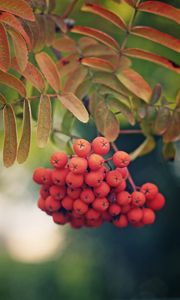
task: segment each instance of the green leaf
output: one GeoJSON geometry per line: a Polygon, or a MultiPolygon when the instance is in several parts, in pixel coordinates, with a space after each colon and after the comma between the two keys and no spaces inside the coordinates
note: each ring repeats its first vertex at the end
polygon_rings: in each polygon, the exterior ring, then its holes
{"type": "Polygon", "coordinates": [[[49,96],[45,95],[41,95],[40,99],[38,115],[38,121],[37,132],[37,136],[38,146],[41,148],[45,147],[48,141],[49,136],[51,129],[51,102],[49,96]]]}
{"type": "Polygon", "coordinates": [[[6,99],[3,94],[0,93],[0,109],[4,108],[4,107],[6,104],[6,99]]]}
{"type": "Polygon", "coordinates": [[[136,149],[130,154],[132,160],[135,160],[137,157],[145,155],[149,153],[154,149],[156,145],[155,141],[153,137],[147,137],[143,143],[136,149]]]}
{"type": "Polygon", "coordinates": [[[111,96],[108,100],[108,106],[113,107],[111,108],[116,108],[118,112],[121,112],[131,125],[134,126],[135,124],[135,119],[133,113],[129,107],[124,103],[119,100],[121,99],[116,99],[112,97],[111,99],[111,96]]]}
{"type": "Polygon", "coordinates": [[[165,134],[164,133],[167,129],[169,126],[171,120],[171,116],[169,108],[165,107],[160,107],[158,110],[157,116],[155,120],[154,127],[154,132],[159,135],[165,134]]]}
{"type": "Polygon", "coordinates": [[[1,83],[16,90],[22,97],[25,97],[26,95],[26,90],[24,84],[19,79],[12,75],[7,73],[5,73],[0,70],[0,83],[1,83]]]}
{"type": "Polygon", "coordinates": [[[111,142],[115,141],[117,138],[119,134],[120,126],[118,121],[115,116],[108,108],[105,104],[103,100],[100,100],[95,109],[95,112],[94,117],[95,121],[98,131],[102,134],[111,142]]]}
{"type": "Polygon", "coordinates": [[[4,108],[3,110],[4,128],[4,137],[3,156],[3,160],[5,167],[10,167],[14,162],[16,158],[17,150],[17,135],[16,124],[15,115],[12,106],[7,104],[4,108]]]}
{"type": "Polygon", "coordinates": [[[174,110],[169,127],[168,128],[163,137],[164,142],[166,143],[178,141],[180,138],[180,109],[178,108],[174,110]]]}
{"type": "Polygon", "coordinates": [[[163,148],[162,153],[165,160],[170,161],[174,161],[176,156],[176,145],[174,143],[170,142],[171,143],[165,143],[163,146],[163,148]]]}
{"type": "Polygon", "coordinates": [[[62,95],[58,96],[58,98],[60,101],[65,107],[68,110],[80,121],[84,123],[87,123],[89,119],[89,115],[85,107],[81,101],[72,93],[63,93],[62,95]]]}
{"type": "Polygon", "coordinates": [[[67,110],[64,115],[61,125],[61,129],[63,133],[69,135],[71,134],[71,130],[74,122],[74,118],[73,114],[69,111],[67,110]]]}
{"type": "Polygon", "coordinates": [[[17,155],[17,160],[19,164],[23,163],[27,159],[29,152],[30,148],[31,134],[31,109],[29,101],[26,99],[25,98],[24,103],[23,122],[21,139],[19,145],[17,155]]]}

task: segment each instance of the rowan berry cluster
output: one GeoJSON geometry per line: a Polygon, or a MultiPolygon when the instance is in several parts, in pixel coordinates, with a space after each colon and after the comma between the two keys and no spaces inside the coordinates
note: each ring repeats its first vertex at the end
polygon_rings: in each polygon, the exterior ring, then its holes
{"type": "Polygon", "coordinates": [[[33,178],[36,183],[41,185],[38,203],[38,207],[52,217],[55,223],[63,225],[69,223],[73,228],[90,227],[99,227],[105,222],[110,222],[120,228],[127,227],[129,224],[135,227],[140,227],[145,225],[154,223],[156,217],[155,212],[163,208],[165,201],[164,196],[158,191],[158,187],[152,183],[146,183],[137,189],[133,187],[133,192],[128,191],[127,184],[127,180],[131,181],[129,176],[128,166],[131,160],[129,154],[123,151],[118,151],[110,158],[106,159],[105,156],[110,152],[110,144],[106,138],[102,137],[96,137],[91,144],[87,140],[81,139],[76,140],[73,146],[75,154],[69,158],[65,152],[57,152],[52,155],[50,161],[53,169],[38,168],[34,171],[33,178]],[[109,163],[113,164],[114,168],[110,167],[109,163]]]}

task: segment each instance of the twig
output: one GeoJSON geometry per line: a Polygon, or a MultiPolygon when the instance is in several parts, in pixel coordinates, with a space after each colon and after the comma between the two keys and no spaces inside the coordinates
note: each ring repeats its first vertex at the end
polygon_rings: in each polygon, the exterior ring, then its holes
{"type": "Polygon", "coordinates": [[[68,17],[74,8],[76,4],[78,1],[79,0],[73,0],[67,7],[63,15],[63,17],[64,19],[68,17]]]}
{"type": "Polygon", "coordinates": [[[119,134],[143,134],[143,131],[140,129],[135,130],[137,129],[133,130],[120,130],[119,134]]]}

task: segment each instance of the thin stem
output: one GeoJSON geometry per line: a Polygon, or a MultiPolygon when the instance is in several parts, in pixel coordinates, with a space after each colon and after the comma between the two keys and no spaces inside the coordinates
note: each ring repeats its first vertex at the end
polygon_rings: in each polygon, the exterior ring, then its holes
{"type": "Polygon", "coordinates": [[[120,132],[118,133],[123,134],[143,134],[143,131],[139,129],[135,130],[120,130],[120,132]]]}
{"type": "Polygon", "coordinates": [[[67,7],[63,15],[63,17],[64,19],[68,17],[74,8],[76,4],[78,1],[79,0],[73,0],[67,7]]]}
{"type": "Polygon", "coordinates": [[[119,151],[115,143],[113,142],[112,141],[111,145],[113,149],[115,152],[119,151]]]}

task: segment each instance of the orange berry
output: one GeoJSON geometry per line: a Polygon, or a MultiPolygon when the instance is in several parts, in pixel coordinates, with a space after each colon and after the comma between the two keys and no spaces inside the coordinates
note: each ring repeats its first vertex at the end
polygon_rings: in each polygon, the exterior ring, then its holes
{"type": "Polygon", "coordinates": [[[61,205],[60,201],[55,200],[52,196],[49,196],[45,201],[45,207],[47,211],[52,212],[58,211],[61,207],[61,205]]]}
{"type": "Polygon", "coordinates": [[[130,204],[132,199],[131,195],[126,191],[123,191],[117,194],[117,203],[122,206],[124,206],[130,204]]]}
{"type": "Polygon", "coordinates": [[[50,169],[40,168],[36,168],[33,174],[33,180],[38,184],[52,184],[52,181],[51,176],[52,170],[50,169]]]}
{"type": "Polygon", "coordinates": [[[132,198],[132,204],[135,206],[140,207],[144,205],[146,200],[144,194],[140,192],[136,191],[134,191],[131,196],[132,198]]]}
{"type": "Polygon", "coordinates": [[[83,175],[79,174],[75,174],[71,172],[69,172],[66,178],[66,182],[69,187],[74,188],[79,188],[83,185],[84,179],[83,175]]]}
{"type": "Polygon", "coordinates": [[[130,155],[127,153],[123,151],[116,151],[118,152],[114,153],[112,160],[113,158],[113,162],[116,167],[123,168],[128,166],[131,160],[130,155]]]}
{"type": "Polygon", "coordinates": [[[66,168],[67,169],[56,169],[52,171],[52,180],[54,184],[60,186],[64,186],[66,182],[66,177],[69,172],[70,171],[66,168]]]}
{"type": "Polygon", "coordinates": [[[95,188],[94,187],[94,192],[96,196],[100,198],[101,197],[105,197],[109,194],[110,190],[110,189],[109,185],[105,182],[103,181],[100,186],[99,186],[95,188]]]}
{"type": "Polygon", "coordinates": [[[99,169],[103,166],[104,162],[104,161],[103,157],[97,154],[94,153],[90,155],[88,159],[88,163],[89,167],[92,171],[95,171],[99,169]]]}
{"type": "Polygon", "coordinates": [[[90,188],[86,188],[81,192],[80,197],[80,199],[86,203],[89,204],[93,202],[95,198],[95,196],[93,192],[90,188]]]}
{"type": "Polygon", "coordinates": [[[110,144],[108,140],[104,137],[96,137],[92,142],[92,146],[93,152],[100,155],[104,155],[108,154],[108,153],[110,149],[110,144]]]}
{"type": "Polygon", "coordinates": [[[50,159],[51,164],[55,167],[53,168],[57,168],[59,169],[64,168],[67,163],[68,159],[68,157],[66,153],[64,152],[57,152],[53,153],[50,159]]]}
{"type": "Polygon", "coordinates": [[[119,171],[117,170],[113,170],[109,172],[106,177],[106,181],[109,185],[113,187],[117,187],[122,181],[122,177],[119,171]]]}
{"type": "Polygon", "coordinates": [[[152,224],[154,223],[156,218],[155,214],[153,210],[149,208],[145,208],[144,207],[143,212],[142,220],[141,220],[143,224],[148,224],[146,225],[152,224]]]}
{"type": "Polygon", "coordinates": [[[76,199],[73,204],[73,208],[76,213],[82,215],[84,215],[88,210],[88,205],[86,203],[79,199],[76,199]]]}
{"type": "Polygon", "coordinates": [[[64,208],[68,211],[73,209],[73,204],[74,200],[71,198],[67,196],[66,197],[62,199],[61,203],[63,208],[64,208]]]}
{"type": "Polygon", "coordinates": [[[108,198],[102,197],[104,198],[96,198],[92,204],[92,207],[96,210],[100,212],[102,212],[108,209],[109,205],[109,203],[107,199],[108,198]]]}
{"type": "Polygon", "coordinates": [[[80,157],[87,157],[89,154],[91,150],[91,145],[87,140],[83,139],[77,139],[73,145],[73,148],[76,154],[80,157]]]}
{"type": "Polygon", "coordinates": [[[65,187],[61,187],[54,185],[50,187],[49,192],[50,190],[50,195],[56,200],[60,200],[64,198],[66,193],[66,189],[65,187]]]}
{"type": "Polygon", "coordinates": [[[104,178],[104,174],[102,172],[96,171],[92,171],[86,174],[85,175],[85,183],[91,187],[95,187],[100,186],[104,178]]]}
{"type": "Polygon", "coordinates": [[[88,164],[86,159],[81,157],[74,157],[70,160],[69,165],[69,170],[75,174],[82,174],[86,172],[88,164]]]}
{"type": "Polygon", "coordinates": [[[162,209],[164,207],[165,203],[165,197],[160,193],[158,193],[155,197],[154,199],[150,200],[147,201],[147,207],[152,209],[153,210],[158,211],[162,209]]]}

